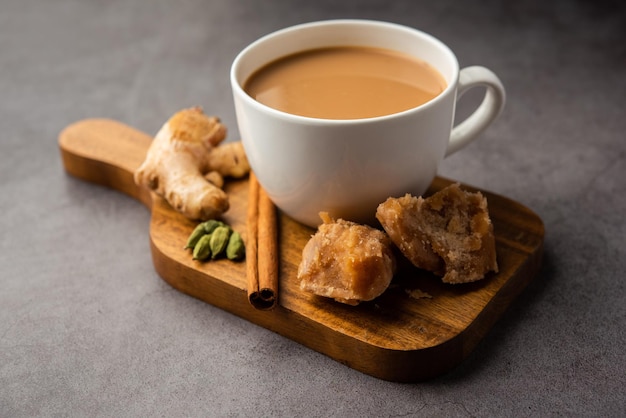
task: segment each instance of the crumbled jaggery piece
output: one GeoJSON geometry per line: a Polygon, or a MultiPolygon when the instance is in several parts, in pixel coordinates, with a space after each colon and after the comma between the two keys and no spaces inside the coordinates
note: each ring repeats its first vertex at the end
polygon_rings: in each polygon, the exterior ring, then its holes
{"type": "Polygon", "coordinates": [[[384,232],[368,226],[358,224],[340,219],[334,222],[326,213],[320,213],[324,222],[303,249],[302,260],[299,266],[297,277],[301,282],[301,289],[351,305],[355,305],[362,301],[368,301],[377,297],[387,289],[395,273],[396,263],[392,248],[392,243],[384,232]]]}
{"type": "Polygon", "coordinates": [[[391,198],[379,205],[376,216],[393,242],[414,265],[440,275],[444,283],[465,283],[482,279],[490,271],[498,272],[493,228],[488,211],[487,200],[480,192],[474,193],[463,191],[458,184],[453,184],[427,198],[406,195],[400,198],[391,198]]]}

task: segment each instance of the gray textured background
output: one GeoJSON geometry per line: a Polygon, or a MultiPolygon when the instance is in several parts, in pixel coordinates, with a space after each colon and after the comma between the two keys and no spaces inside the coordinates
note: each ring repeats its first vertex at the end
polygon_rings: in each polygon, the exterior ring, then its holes
{"type": "MultiPolygon", "coordinates": [[[[41,416],[579,416],[624,416],[626,412],[626,300],[625,296],[626,130],[626,10],[618,1],[326,1],[200,1],[1,0],[0,17],[0,417],[41,416]],[[122,194],[76,180],[64,174],[56,142],[59,131],[73,121],[88,117],[114,118],[153,134],[176,109],[197,104],[222,117],[236,140],[237,133],[228,78],[229,65],[239,49],[263,34],[295,23],[338,17],[376,18],[418,27],[442,39],[457,53],[461,66],[482,64],[499,74],[509,94],[505,113],[479,141],[443,162],[440,174],[513,198],[537,212],[546,223],[545,262],[540,274],[462,365],[447,375],[421,384],[396,384],[371,378],[277,335],[171,289],[153,270],[147,237],[149,213],[143,206],[122,194]]],[[[471,107],[472,96],[462,101],[460,113],[471,107]]]]}

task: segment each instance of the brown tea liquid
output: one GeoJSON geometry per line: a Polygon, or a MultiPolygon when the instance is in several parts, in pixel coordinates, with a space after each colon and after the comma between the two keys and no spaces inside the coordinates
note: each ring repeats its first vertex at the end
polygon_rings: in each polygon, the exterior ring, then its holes
{"type": "Polygon", "coordinates": [[[261,68],[246,81],[244,89],[251,97],[268,106],[295,115],[327,119],[361,119],[393,114],[413,108],[430,101],[445,89],[446,83],[442,75],[427,63],[409,55],[385,49],[368,47],[331,47],[306,51],[282,58],[261,68]]]}

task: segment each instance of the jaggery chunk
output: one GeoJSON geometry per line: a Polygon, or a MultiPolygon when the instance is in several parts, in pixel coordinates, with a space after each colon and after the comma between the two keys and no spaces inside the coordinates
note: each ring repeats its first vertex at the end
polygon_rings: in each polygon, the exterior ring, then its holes
{"type": "Polygon", "coordinates": [[[304,247],[297,275],[301,289],[322,296],[329,297],[346,304],[355,305],[362,301],[372,300],[384,292],[390,284],[396,269],[396,263],[389,237],[383,232],[374,228],[340,219],[334,222],[326,213],[320,213],[323,223],[304,247]]]}
{"type": "Polygon", "coordinates": [[[488,211],[487,200],[480,192],[474,193],[463,191],[458,184],[453,184],[427,198],[415,197],[408,194],[400,198],[391,198],[379,205],[376,216],[393,242],[415,266],[428,270],[442,277],[444,283],[466,283],[482,279],[490,271],[498,272],[493,228],[488,211]]]}

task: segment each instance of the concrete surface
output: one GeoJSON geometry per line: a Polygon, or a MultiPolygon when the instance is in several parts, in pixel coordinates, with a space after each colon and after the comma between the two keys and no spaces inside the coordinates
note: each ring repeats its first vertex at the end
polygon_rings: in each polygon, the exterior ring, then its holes
{"type": "MultiPolygon", "coordinates": [[[[367,1],[154,1],[2,0],[0,14],[0,417],[57,416],[586,416],[626,416],[626,250],[626,99],[626,12],[622,2],[612,1],[367,1]],[[111,117],[153,134],[175,109],[197,104],[222,117],[234,139],[237,135],[228,77],[229,64],[240,49],[263,34],[295,23],[339,17],[373,18],[406,24],[430,32],[452,46],[462,66],[482,64],[499,74],[509,94],[505,113],[480,140],[444,162],[440,174],[513,198],[537,212],[546,223],[545,262],[539,275],[463,364],[445,376],[420,384],[397,384],[371,378],[277,335],[171,289],[153,270],[147,237],[149,213],[141,204],[119,193],[79,181],[64,174],[56,142],[59,131],[69,123],[87,117],[111,117]]],[[[472,96],[461,104],[460,114],[471,107],[472,96]]]]}

